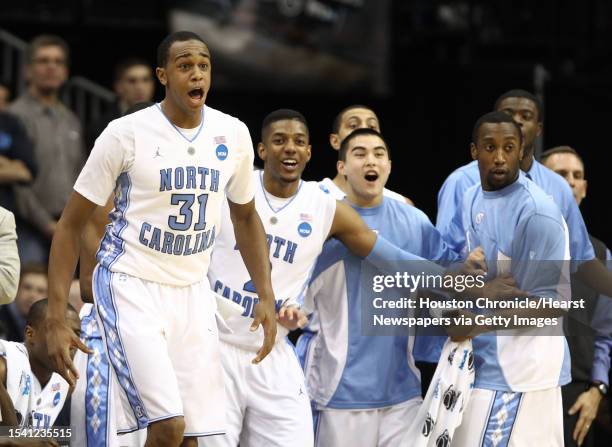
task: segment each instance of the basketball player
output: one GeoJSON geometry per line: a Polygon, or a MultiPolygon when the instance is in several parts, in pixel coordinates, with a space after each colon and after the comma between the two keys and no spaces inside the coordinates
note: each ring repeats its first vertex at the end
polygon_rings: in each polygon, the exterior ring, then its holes
{"type": "MultiPolygon", "coordinates": [[[[348,253],[334,241],[329,241],[318,259],[310,285],[306,291],[305,310],[318,312],[320,330],[309,347],[305,370],[308,389],[319,413],[315,436],[317,446],[391,446],[400,445],[409,421],[415,415],[421,401],[421,389],[419,375],[412,357],[413,336],[370,337],[361,335],[361,310],[362,292],[359,282],[362,271],[362,260],[348,253]]],[[[391,170],[391,164],[388,147],[381,135],[374,129],[358,129],[346,137],[341,145],[338,166],[340,174],[347,179],[347,200],[370,228],[393,244],[427,259],[448,262],[458,259],[458,255],[449,249],[436,229],[419,209],[384,196],[383,189],[391,170]]]]}
{"type": "MultiPolygon", "coordinates": [[[[538,98],[526,91],[516,89],[502,94],[495,102],[494,109],[512,116],[521,128],[524,136],[524,156],[519,166],[527,177],[553,198],[561,210],[568,227],[570,238],[570,253],[572,260],[572,271],[578,269],[579,274],[586,284],[606,295],[612,293],[612,282],[609,274],[603,266],[596,258],[581,214],[576,204],[571,190],[563,179],[534,159],[534,145],[536,137],[541,133],[543,125],[541,109],[538,98]]],[[[436,225],[452,248],[456,250],[465,244],[465,235],[458,233],[452,234],[451,229],[461,227],[451,223],[452,219],[461,215],[457,210],[460,209],[465,191],[480,182],[477,162],[473,161],[452,172],[444,183],[438,194],[438,212],[436,225]]],[[[423,337],[417,340],[418,345],[415,349],[415,356],[420,360],[437,363],[444,338],[430,337],[423,337]]]]}
{"type": "MultiPolygon", "coordinates": [[[[461,222],[468,244],[479,244],[483,249],[491,276],[510,270],[520,289],[529,293],[527,300],[545,297],[564,302],[569,301],[569,236],[561,212],[552,199],[519,169],[523,154],[523,134],[519,125],[505,112],[491,112],[480,118],[474,128],[471,147],[472,158],[477,161],[481,184],[474,186],[465,193],[461,222]]],[[[561,386],[570,381],[569,354],[560,319],[556,319],[549,327],[519,326],[514,319],[506,326],[495,321],[475,327],[472,332],[474,353],[475,383],[461,423],[455,432],[451,445],[466,447],[486,445],[503,445],[514,447],[532,445],[563,446],[563,424],[561,386]]],[[[551,307],[526,308],[491,311],[491,316],[520,317],[560,317],[566,312],[551,307]]]]}
{"type": "MultiPolygon", "coordinates": [[[[333,125],[332,132],[329,136],[330,145],[338,152],[343,140],[352,132],[357,129],[369,128],[381,132],[378,118],[374,111],[369,107],[362,105],[355,104],[349,106],[344,109],[335,117],[333,125]]],[[[346,195],[347,186],[345,179],[338,171],[334,179],[325,178],[320,182],[322,187],[326,189],[332,196],[338,200],[342,200],[346,195]]],[[[413,205],[411,200],[395,192],[384,188],[384,195],[390,198],[413,205]]]]}
{"type": "Polygon", "coordinates": [[[158,49],[157,77],[166,90],[165,98],[161,103],[111,122],[97,140],[62,216],[52,245],[50,267],[50,305],[47,320],[49,348],[57,369],[73,385],[77,372],[67,353],[70,345],[88,351],[81,341],[68,332],[63,317],[68,283],[76,264],[82,230],[96,206],[103,206],[114,189],[114,208],[97,256],[98,265],[94,274],[94,293],[100,326],[115,378],[120,385],[125,424],[117,426],[120,432],[148,428],[147,446],[197,445],[196,437],[223,433],[225,427],[224,394],[215,320],[215,305],[206,276],[210,252],[218,232],[221,206],[227,196],[240,250],[259,294],[253,326],[264,325],[264,344],[254,358],[258,363],[271,351],[276,333],[274,298],[270,282],[269,264],[257,262],[267,255],[265,233],[254,207],[251,171],[253,152],[248,130],[243,123],[204,104],[210,86],[211,58],[206,44],[193,32],[176,32],[164,39],[158,49]]]}
{"type": "MultiPolygon", "coordinates": [[[[19,343],[0,340],[0,378],[4,387],[11,399],[12,407],[2,413],[2,421],[11,422],[11,425],[39,428],[48,428],[52,427],[63,406],[70,391],[68,383],[58,374],[54,372],[52,362],[47,350],[45,328],[45,319],[48,301],[44,299],[33,304],[27,316],[27,323],[24,336],[24,343],[19,343]]],[[[80,334],[80,326],[77,313],[72,306],[68,306],[66,313],[66,323],[78,338],[80,334]]],[[[72,349],[70,355],[75,355],[72,349]]]]}

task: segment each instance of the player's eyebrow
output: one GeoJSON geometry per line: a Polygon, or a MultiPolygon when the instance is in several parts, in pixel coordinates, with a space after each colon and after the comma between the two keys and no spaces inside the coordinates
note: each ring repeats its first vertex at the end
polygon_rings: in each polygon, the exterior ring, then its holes
{"type": "MultiPolygon", "coordinates": [[[[179,60],[181,58],[186,58],[194,56],[194,54],[190,52],[179,53],[175,58],[175,61],[179,60]]],[[[199,52],[198,55],[206,58],[210,59],[210,55],[208,53],[204,52],[199,52]]]]}

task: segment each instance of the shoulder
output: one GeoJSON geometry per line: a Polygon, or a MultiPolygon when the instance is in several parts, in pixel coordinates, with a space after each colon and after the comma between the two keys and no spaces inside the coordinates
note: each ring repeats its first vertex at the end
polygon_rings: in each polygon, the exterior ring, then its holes
{"type": "Polygon", "coordinates": [[[29,102],[29,98],[22,95],[12,102],[7,108],[7,112],[11,113],[15,115],[20,116],[27,114],[28,110],[30,109],[29,102]]]}
{"type": "Polygon", "coordinates": [[[448,182],[469,184],[472,185],[480,182],[478,166],[477,161],[473,161],[454,170],[446,179],[445,184],[448,182]]]}
{"type": "Polygon", "coordinates": [[[537,161],[533,163],[537,163],[541,173],[542,177],[544,177],[546,182],[541,189],[546,189],[546,192],[559,197],[562,201],[564,206],[567,201],[574,201],[573,194],[571,188],[565,179],[558,174],[537,161]]]}
{"type": "Polygon", "coordinates": [[[385,196],[396,201],[400,201],[405,203],[405,198],[403,195],[393,191],[386,188],[384,188],[383,192],[384,196],[385,196]]]}
{"type": "Polygon", "coordinates": [[[537,214],[559,220],[563,218],[559,208],[552,197],[532,181],[524,181],[522,190],[521,190],[523,197],[521,201],[524,202],[523,213],[528,214],[537,214]]]}
{"type": "Polygon", "coordinates": [[[205,105],[204,114],[204,119],[209,121],[212,125],[219,126],[219,125],[237,129],[238,130],[246,129],[247,127],[245,123],[238,118],[214,108],[205,105]]]}

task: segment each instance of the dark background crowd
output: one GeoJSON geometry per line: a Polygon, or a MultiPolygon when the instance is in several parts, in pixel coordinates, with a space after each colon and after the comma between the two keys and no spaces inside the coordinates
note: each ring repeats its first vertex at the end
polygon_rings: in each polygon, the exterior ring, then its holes
{"type": "MultiPolygon", "coordinates": [[[[544,105],[544,130],[536,152],[564,144],[575,148],[584,160],[589,193],[580,208],[589,231],[610,246],[612,241],[608,212],[610,187],[607,150],[608,122],[612,108],[612,3],[606,0],[543,1],[459,0],[213,0],[193,1],[140,0],[62,0],[3,2],[0,13],[0,205],[16,214],[22,274],[16,302],[0,308],[1,337],[20,341],[27,311],[33,301],[46,296],[46,260],[55,225],[77,175],[95,140],[107,123],[138,102],[161,99],[164,94],[154,77],[155,47],[169,31],[186,28],[199,33],[210,45],[213,64],[213,82],[206,104],[244,120],[256,144],[263,116],[282,106],[301,111],[308,120],[314,154],[304,177],[312,181],[334,176],[337,153],[329,147],[328,137],[335,115],[349,104],[364,104],[376,111],[393,155],[393,170],[387,187],[409,198],[435,220],[437,191],[450,172],[469,161],[470,136],[475,119],[493,108],[494,100],[503,92],[518,87],[534,92],[544,105]],[[42,34],[62,37],[50,43],[59,51],[44,51],[52,36],[35,39],[42,34]]],[[[76,281],[72,302],[78,307],[78,285],[76,281]]]]}

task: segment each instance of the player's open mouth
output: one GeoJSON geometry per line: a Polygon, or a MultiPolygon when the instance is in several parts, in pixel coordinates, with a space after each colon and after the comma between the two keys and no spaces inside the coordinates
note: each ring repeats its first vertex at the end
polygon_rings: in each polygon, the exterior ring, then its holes
{"type": "Polygon", "coordinates": [[[366,181],[371,182],[375,182],[379,177],[378,173],[371,171],[372,172],[367,172],[364,177],[366,181]]]}
{"type": "Polygon", "coordinates": [[[298,164],[297,160],[293,159],[285,159],[287,160],[282,160],[281,163],[286,169],[290,170],[294,170],[297,168],[298,164]]]}
{"type": "Polygon", "coordinates": [[[493,175],[497,177],[506,176],[507,174],[507,170],[505,169],[494,169],[492,172],[493,175]]]}
{"type": "Polygon", "coordinates": [[[192,99],[199,101],[203,98],[203,93],[204,93],[202,88],[197,88],[189,91],[188,94],[192,99]]]}

